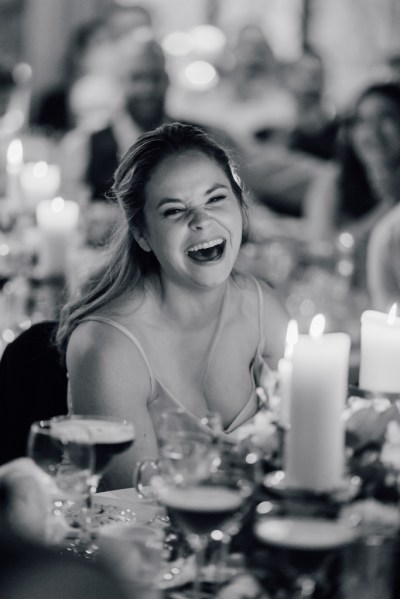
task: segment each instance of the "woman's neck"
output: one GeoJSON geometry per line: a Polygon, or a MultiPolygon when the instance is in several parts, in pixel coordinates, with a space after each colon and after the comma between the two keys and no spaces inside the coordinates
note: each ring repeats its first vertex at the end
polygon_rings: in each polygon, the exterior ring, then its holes
{"type": "Polygon", "coordinates": [[[160,316],[163,320],[167,319],[172,325],[184,326],[189,329],[193,328],[198,329],[218,319],[220,315],[223,303],[229,283],[229,279],[224,283],[213,288],[205,289],[200,288],[196,290],[183,287],[170,282],[166,284],[161,280],[151,280],[149,290],[158,309],[160,316]]]}

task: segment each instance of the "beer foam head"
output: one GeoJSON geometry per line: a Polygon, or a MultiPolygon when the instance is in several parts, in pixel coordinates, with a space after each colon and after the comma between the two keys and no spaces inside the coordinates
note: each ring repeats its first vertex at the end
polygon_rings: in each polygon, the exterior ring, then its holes
{"type": "Polygon", "coordinates": [[[230,510],[235,510],[239,508],[243,500],[239,492],[224,487],[200,486],[180,488],[163,487],[159,491],[161,500],[166,506],[177,509],[186,509],[205,512],[210,512],[230,510]]]}
{"type": "Polygon", "coordinates": [[[54,422],[54,430],[69,436],[73,435],[76,441],[89,441],[96,444],[115,443],[120,443],[130,441],[134,438],[132,427],[127,425],[122,422],[117,422],[98,419],[85,418],[83,419],[75,418],[65,419],[54,422]]]}
{"type": "Polygon", "coordinates": [[[256,527],[256,534],[258,538],[268,544],[296,549],[325,549],[343,546],[351,542],[355,539],[355,530],[337,522],[306,518],[268,518],[256,527]]]}

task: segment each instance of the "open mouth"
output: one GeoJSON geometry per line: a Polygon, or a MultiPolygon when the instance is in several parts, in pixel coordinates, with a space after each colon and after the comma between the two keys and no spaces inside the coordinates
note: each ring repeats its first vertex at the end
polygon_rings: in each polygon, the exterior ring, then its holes
{"type": "Polygon", "coordinates": [[[226,242],[223,238],[219,238],[214,240],[207,242],[202,243],[191,246],[187,251],[187,255],[193,260],[197,262],[206,262],[215,261],[219,260],[222,256],[224,252],[226,242]]]}

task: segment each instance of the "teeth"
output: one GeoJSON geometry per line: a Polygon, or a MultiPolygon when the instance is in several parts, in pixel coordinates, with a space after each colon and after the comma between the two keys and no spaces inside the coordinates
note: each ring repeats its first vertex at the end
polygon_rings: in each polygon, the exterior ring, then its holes
{"type": "Polygon", "coordinates": [[[223,238],[219,238],[217,239],[192,246],[186,251],[191,252],[195,252],[200,250],[207,249],[214,246],[219,245],[223,243],[223,238]]]}

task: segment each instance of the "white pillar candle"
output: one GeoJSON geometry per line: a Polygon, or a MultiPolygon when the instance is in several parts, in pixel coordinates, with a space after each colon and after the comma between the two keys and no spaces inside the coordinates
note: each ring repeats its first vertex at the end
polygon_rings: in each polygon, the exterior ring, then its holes
{"type": "Polygon", "coordinates": [[[293,365],[290,414],[291,422],[286,440],[284,460],[287,485],[291,487],[309,490],[330,490],[338,487],[342,482],[344,470],[344,438],[343,415],[347,392],[350,345],[350,336],[344,333],[322,334],[324,321],[318,335],[316,329],[318,324],[313,328],[314,318],[309,335],[300,335],[293,352],[293,365]]]}
{"type": "Polygon", "coordinates": [[[12,208],[18,211],[22,208],[21,201],[20,175],[23,164],[23,148],[21,140],[15,139],[10,142],[7,150],[6,179],[6,197],[9,201],[12,208]]]}
{"type": "Polygon", "coordinates": [[[29,208],[34,210],[39,201],[53,198],[59,190],[61,178],[60,169],[58,165],[54,164],[49,164],[43,160],[38,162],[29,162],[23,165],[20,176],[20,182],[25,201],[25,205],[29,208]]]}
{"type": "Polygon", "coordinates": [[[67,251],[73,235],[77,228],[79,215],[79,206],[76,202],[70,201],[65,201],[60,196],[51,200],[43,200],[37,205],[36,212],[37,223],[40,235],[39,271],[44,277],[65,275],[67,251]]]}
{"type": "Polygon", "coordinates": [[[288,325],[287,331],[284,357],[278,361],[279,394],[280,398],[279,417],[279,421],[281,425],[286,426],[290,423],[290,399],[291,393],[292,371],[293,367],[292,362],[294,344],[298,341],[298,329],[296,320],[291,320],[288,325]]]}
{"type": "Polygon", "coordinates": [[[361,317],[360,373],[359,378],[359,385],[361,389],[393,393],[400,393],[400,318],[396,316],[396,304],[394,304],[389,314],[371,310],[364,311],[361,317]]]}

